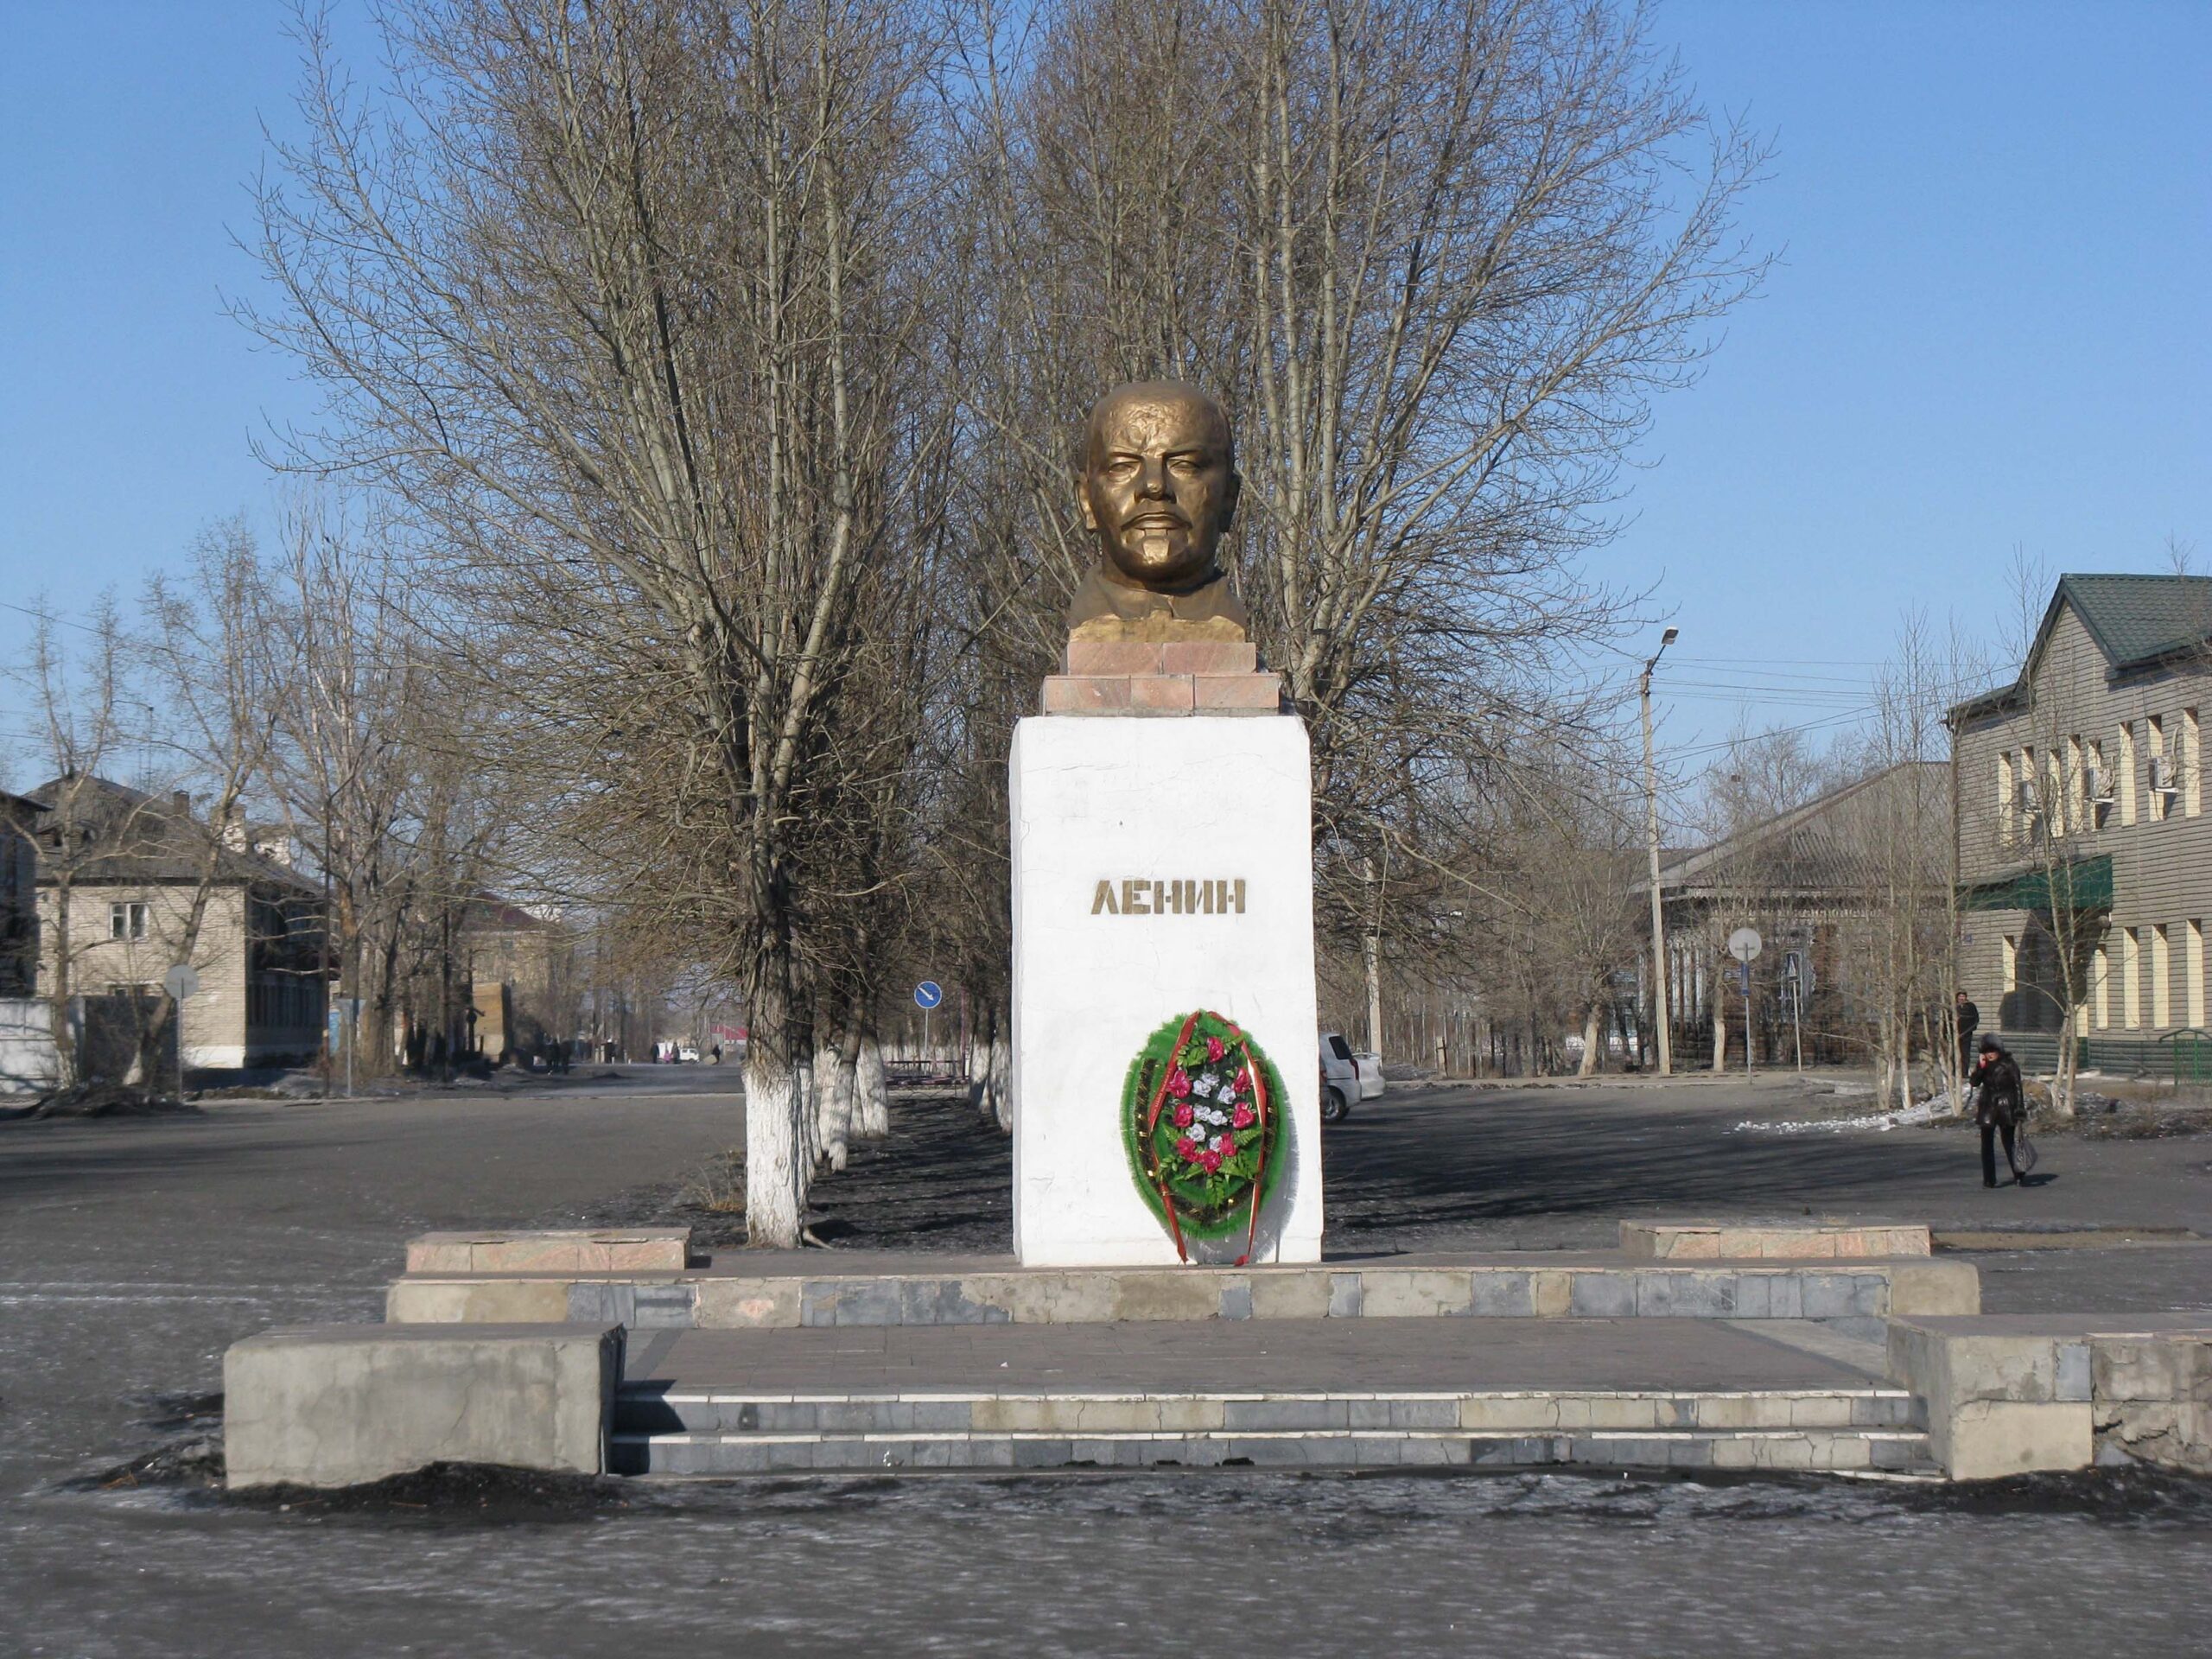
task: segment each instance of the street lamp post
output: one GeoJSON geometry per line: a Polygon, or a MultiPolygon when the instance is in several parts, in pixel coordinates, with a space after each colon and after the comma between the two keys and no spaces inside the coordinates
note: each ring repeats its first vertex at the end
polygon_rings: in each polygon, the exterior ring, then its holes
{"type": "Polygon", "coordinates": [[[1651,683],[1659,656],[1678,638],[1678,629],[1670,626],[1664,630],[1658,650],[1645,663],[1639,682],[1644,780],[1647,802],[1647,844],[1650,909],[1653,1016],[1657,1039],[1659,1075],[1671,1077],[1670,1039],[1660,880],[1660,849],[1651,717],[1651,683]]]}

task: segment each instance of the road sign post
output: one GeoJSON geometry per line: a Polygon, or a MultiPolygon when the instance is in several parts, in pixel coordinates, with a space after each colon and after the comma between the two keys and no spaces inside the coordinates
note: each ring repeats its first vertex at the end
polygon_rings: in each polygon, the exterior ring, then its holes
{"type": "Polygon", "coordinates": [[[913,994],[915,1003],[924,1011],[923,1056],[926,1063],[931,1052],[930,1028],[931,1011],[941,1003],[943,997],[941,987],[935,981],[925,980],[916,986],[913,994]]]}
{"type": "Polygon", "coordinates": [[[1806,954],[1802,950],[1794,950],[1784,953],[1782,979],[1789,1003],[1792,1016],[1796,1070],[1802,1076],[1803,1070],[1802,1026],[1802,1001],[1808,988],[1811,974],[1806,954]]]}
{"type": "Polygon", "coordinates": [[[1751,982],[1751,964],[1761,952],[1763,943],[1760,934],[1754,927],[1739,927],[1729,935],[1726,944],[1727,953],[1741,964],[1742,984],[1745,1006],[1745,1036],[1747,1080],[1752,1077],[1754,1068],[1753,1050],[1751,982]]]}

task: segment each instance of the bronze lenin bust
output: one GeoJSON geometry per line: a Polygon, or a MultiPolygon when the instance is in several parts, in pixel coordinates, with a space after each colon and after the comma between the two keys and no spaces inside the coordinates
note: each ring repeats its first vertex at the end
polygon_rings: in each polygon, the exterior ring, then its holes
{"type": "Polygon", "coordinates": [[[1186,382],[1160,381],[1130,384],[1110,391],[1094,406],[1086,426],[1077,493],[1084,524],[1098,538],[1101,557],[1077,589],[1068,614],[1071,639],[1160,641],[1190,639],[1243,640],[1249,616],[1215,561],[1218,539],[1231,525],[1240,486],[1228,418],[1217,401],[1186,382]]]}

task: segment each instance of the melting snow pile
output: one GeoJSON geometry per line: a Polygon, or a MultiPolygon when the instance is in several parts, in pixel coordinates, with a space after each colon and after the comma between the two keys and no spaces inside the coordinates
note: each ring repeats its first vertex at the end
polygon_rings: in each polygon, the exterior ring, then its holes
{"type": "Polygon", "coordinates": [[[1783,1134],[1834,1133],[1863,1130],[1885,1131],[1901,1127],[1919,1127],[1952,1116],[1952,1098],[1948,1092],[1940,1091],[1909,1107],[1891,1111],[1840,1117],[1775,1121],[1745,1120],[1733,1126],[1730,1133],[1745,1132],[1783,1134]]]}

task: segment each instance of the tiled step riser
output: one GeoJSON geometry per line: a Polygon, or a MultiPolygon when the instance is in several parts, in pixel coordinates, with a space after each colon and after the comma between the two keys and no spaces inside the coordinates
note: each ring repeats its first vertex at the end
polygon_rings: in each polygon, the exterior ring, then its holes
{"type": "Polygon", "coordinates": [[[1087,1323],[1128,1321],[1431,1317],[1789,1319],[1853,1322],[1872,1336],[1871,1322],[1885,1317],[1979,1313],[1978,1276],[1969,1263],[1921,1261],[1865,1266],[1782,1267],[1669,1267],[1286,1269],[1268,1272],[1106,1270],[1081,1273],[979,1273],[957,1276],[747,1280],[708,1277],[652,1281],[418,1277],[395,1281],[386,1300],[391,1322],[609,1322],[637,1330],[1087,1323]]]}
{"type": "Polygon", "coordinates": [[[1409,1399],[1022,1398],[842,1401],[779,1401],[626,1394],[618,1399],[614,1421],[617,1432],[640,1434],[747,1434],[1061,1433],[1224,1432],[1468,1430],[1490,1433],[1657,1430],[1916,1429],[1924,1426],[1918,1401],[1905,1394],[1885,1392],[1834,1394],[1712,1394],[1699,1395],[1484,1395],[1409,1399]]]}
{"type": "Polygon", "coordinates": [[[1934,1472],[1926,1435],[1911,1432],[1812,1432],[1804,1433],[1520,1435],[1409,1434],[1160,1435],[1100,1439],[1039,1437],[646,1439],[619,1436],[610,1445],[610,1463],[617,1473],[687,1476],[839,1471],[1251,1466],[1284,1468],[1524,1467],[1542,1465],[1758,1471],[1934,1472]]]}

